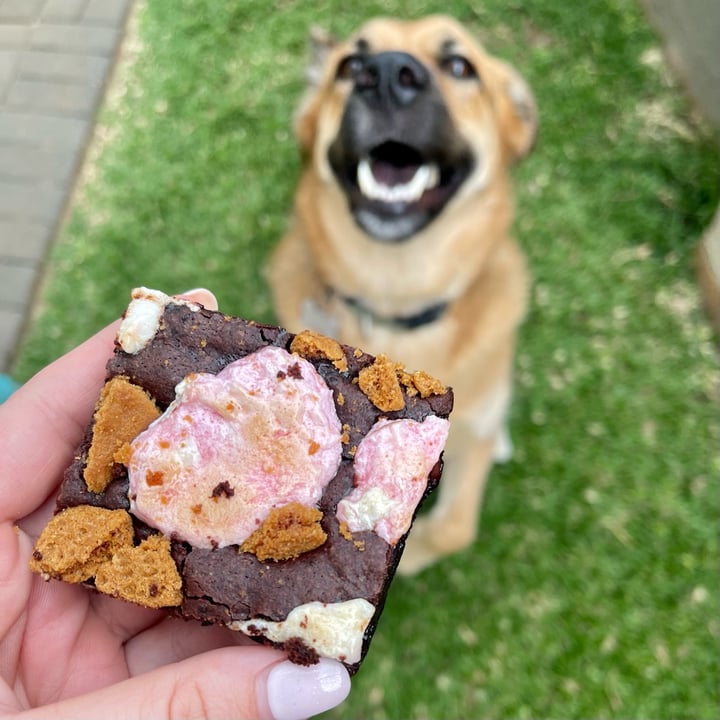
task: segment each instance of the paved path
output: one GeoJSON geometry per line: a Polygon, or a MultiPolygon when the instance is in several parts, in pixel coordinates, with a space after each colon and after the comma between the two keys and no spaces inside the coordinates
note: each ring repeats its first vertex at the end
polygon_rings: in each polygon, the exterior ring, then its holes
{"type": "Polygon", "coordinates": [[[56,235],[88,142],[91,136],[97,109],[119,48],[132,0],[0,0],[0,372],[8,369],[30,309],[47,252],[56,235]]]}

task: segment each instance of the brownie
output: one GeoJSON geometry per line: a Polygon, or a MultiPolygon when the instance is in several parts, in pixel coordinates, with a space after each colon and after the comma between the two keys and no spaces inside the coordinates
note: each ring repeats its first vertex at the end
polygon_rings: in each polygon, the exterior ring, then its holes
{"type": "Polygon", "coordinates": [[[295,335],[279,328],[240,319],[142,287],[134,291],[107,367],[107,381],[72,464],[66,471],[58,493],[56,513],[37,542],[30,568],[48,578],[83,583],[102,592],[206,624],[222,624],[286,651],[292,661],[307,665],[323,657],[337,658],[354,674],[365,656],[415,513],[441,478],[443,447],[453,400],[452,391],[422,372],[411,373],[384,356],[373,356],[308,331],[295,335]]]}

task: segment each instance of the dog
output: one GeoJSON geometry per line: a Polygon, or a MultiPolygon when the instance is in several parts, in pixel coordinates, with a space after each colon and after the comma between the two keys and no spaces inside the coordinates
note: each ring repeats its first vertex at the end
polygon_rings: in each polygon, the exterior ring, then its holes
{"type": "Polygon", "coordinates": [[[457,21],[442,15],[412,21],[373,18],[344,42],[315,31],[309,85],[294,120],[303,165],[288,230],[269,258],[267,277],[279,322],[290,330],[312,329],[374,354],[382,353],[414,370],[424,370],[454,388],[455,403],[439,495],[432,509],[416,519],[399,571],[414,574],[439,559],[469,546],[475,539],[486,478],[494,460],[507,460],[512,450],[506,430],[517,329],[526,311],[529,280],[524,256],[511,235],[514,207],[509,168],[532,149],[537,131],[536,101],[525,80],[512,66],[490,55],[457,21]]]}

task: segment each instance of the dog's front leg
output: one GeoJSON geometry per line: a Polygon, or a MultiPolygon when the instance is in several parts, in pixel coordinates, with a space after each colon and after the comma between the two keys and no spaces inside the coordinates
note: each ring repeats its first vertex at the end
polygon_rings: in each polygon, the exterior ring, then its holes
{"type": "Polygon", "coordinates": [[[417,518],[409,537],[399,568],[401,574],[410,575],[418,572],[443,557],[470,546],[477,535],[478,522],[486,480],[492,464],[497,440],[496,435],[480,439],[460,426],[453,426],[445,454],[445,465],[437,502],[430,512],[417,518]]]}
{"type": "Polygon", "coordinates": [[[312,329],[330,336],[336,335],[336,328],[327,326],[333,318],[326,318],[323,325],[319,319],[323,317],[320,303],[323,293],[323,284],[319,278],[305,241],[293,223],[290,230],[272,253],[265,269],[265,276],[273,298],[273,303],[278,323],[292,332],[299,332],[304,329],[312,329]]]}

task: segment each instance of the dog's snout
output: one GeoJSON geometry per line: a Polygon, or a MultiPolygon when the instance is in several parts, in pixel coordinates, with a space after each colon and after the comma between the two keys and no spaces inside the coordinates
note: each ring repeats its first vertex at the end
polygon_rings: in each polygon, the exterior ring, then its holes
{"type": "Polygon", "coordinates": [[[429,84],[429,74],[425,67],[410,54],[401,52],[383,52],[369,57],[362,71],[356,77],[355,88],[369,99],[373,99],[382,102],[391,102],[396,105],[403,106],[410,105],[416,98],[429,84]]]}

